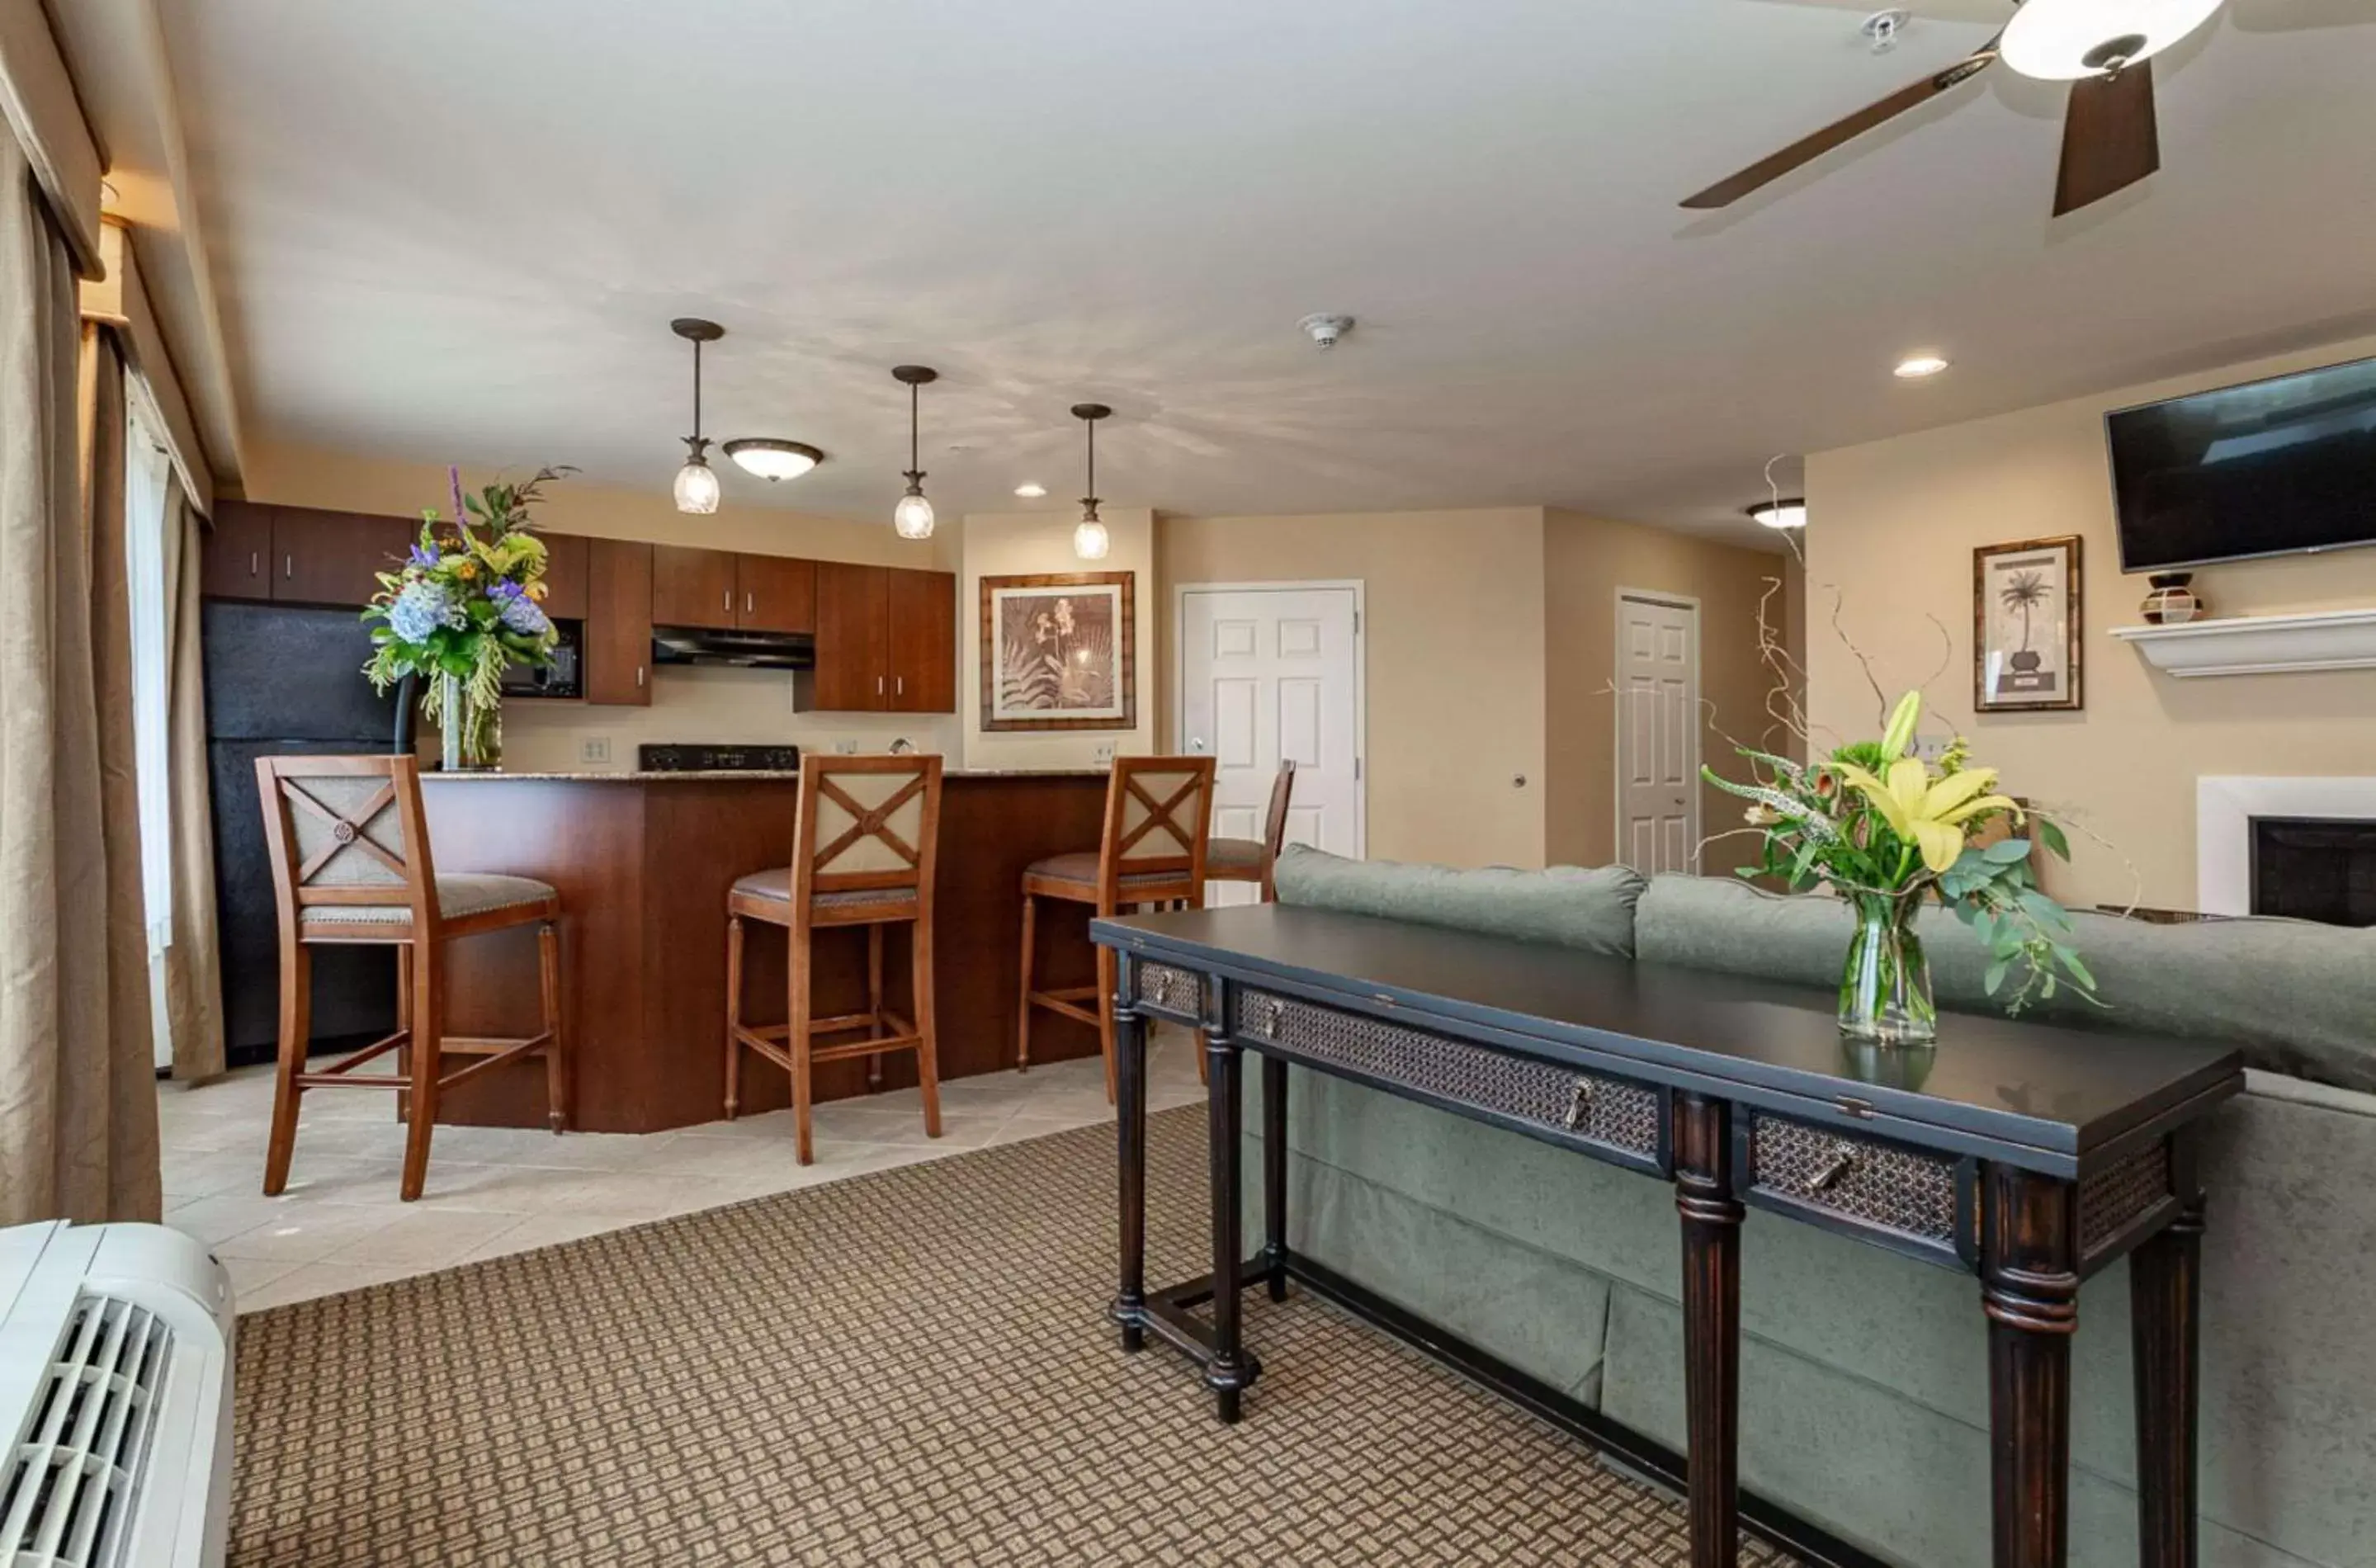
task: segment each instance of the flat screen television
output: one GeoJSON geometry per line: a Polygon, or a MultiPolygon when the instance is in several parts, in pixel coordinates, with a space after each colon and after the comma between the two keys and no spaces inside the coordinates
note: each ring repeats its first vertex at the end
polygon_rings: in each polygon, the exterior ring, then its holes
{"type": "Polygon", "coordinates": [[[2122,571],[2141,572],[2257,556],[2376,544],[2376,359],[2367,359],[2112,412],[2107,418],[2122,571]]]}

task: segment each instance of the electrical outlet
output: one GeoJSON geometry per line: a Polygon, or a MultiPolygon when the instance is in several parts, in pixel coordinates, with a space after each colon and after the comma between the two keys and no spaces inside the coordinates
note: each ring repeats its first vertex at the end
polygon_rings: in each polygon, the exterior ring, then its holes
{"type": "Polygon", "coordinates": [[[1930,737],[1918,737],[1913,752],[1919,759],[1930,762],[1937,762],[1943,757],[1951,742],[1950,738],[1943,736],[1930,737]]]}
{"type": "Polygon", "coordinates": [[[857,739],[841,739],[835,742],[834,749],[837,754],[849,755],[858,754],[860,747],[857,739]]]}
{"type": "Polygon", "coordinates": [[[580,739],[579,758],[580,762],[607,764],[611,759],[610,739],[606,736],[588,736],[580,739]]]}
{"type": "Polygon", "coordinates": [[[1093,749],[1093,765],[1099,766],[1109,766],[1113,762],[1115,754],[1115,746],[1113,742],[1099,742],[1093,749]]]}

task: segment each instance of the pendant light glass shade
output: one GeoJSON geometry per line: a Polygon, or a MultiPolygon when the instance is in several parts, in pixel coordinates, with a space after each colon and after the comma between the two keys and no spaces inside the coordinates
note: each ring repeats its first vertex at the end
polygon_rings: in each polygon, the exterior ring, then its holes
{"type": "Polygon", "coordinates": [[[1107,527],[1092,511],[1085,515],[1076,526],[1074,535],[1074,550],[1077,558],[1087,561],[1103,560],[1110,554],[1111,540],[1107,527]]]}
{"type": "Polygon", "coordinates": [[[918,486],[911,484],[907,493],[897,505],[894,518],[896,532],[903,539],[921,540],[932,538],[934,529],[935,517],[933,509],[918,486]]]}
{"type": "Polygon", "coordinates": [[[718,476],[696,447],[674,478],[673,493],[676,508],[682,513],[698,515],[715,514],[719,508],[720,487],[718,476]]]}

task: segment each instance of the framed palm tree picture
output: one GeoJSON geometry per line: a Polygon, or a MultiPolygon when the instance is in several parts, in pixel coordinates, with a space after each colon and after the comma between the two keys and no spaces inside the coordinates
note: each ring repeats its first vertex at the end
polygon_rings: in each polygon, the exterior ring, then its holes
{"type": "Polygon", "coordinates": [[[2082,659],[2082,539],[2073,535],[1980,547],[1974,552],[1975,607],[1975,707],[1979,712],[2074,710],[2083,708],[2082,659]]]}
{"type": "Polygon", "coordinates": [[[1129,730],[1135,727],[1134,574],[1123,573],[986,576],[980,578],[980,728],[986,731],[1129,730]]]}

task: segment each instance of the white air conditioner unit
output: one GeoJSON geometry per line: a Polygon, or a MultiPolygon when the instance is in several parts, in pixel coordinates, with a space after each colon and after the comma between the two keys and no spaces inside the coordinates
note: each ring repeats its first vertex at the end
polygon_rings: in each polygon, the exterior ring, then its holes
{"type": "Polygon", "coordinates": [[[174,1229],[137,1223],[79,1227],[50,1222],[0,1229],[0,1568],[218,1568],[226,1554],[232,1437],[231,1373],[234,1320],[228,1276],[196,1241],[174,1229]]]}

